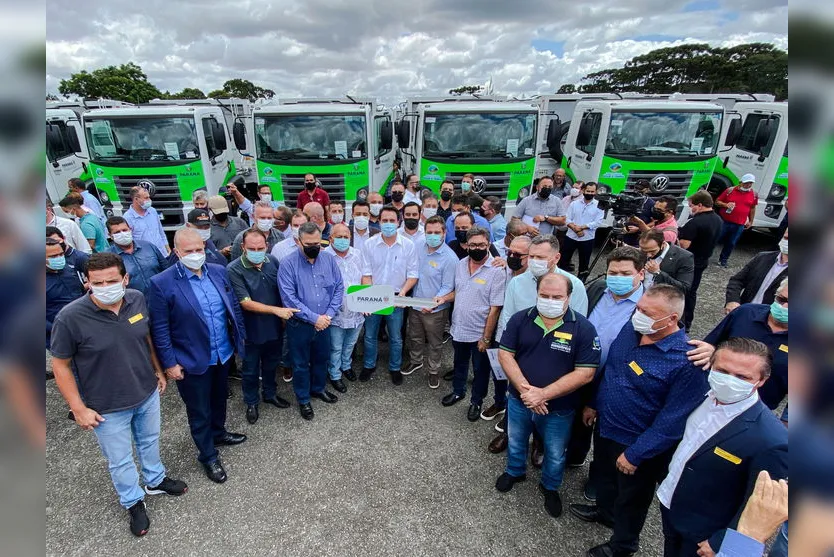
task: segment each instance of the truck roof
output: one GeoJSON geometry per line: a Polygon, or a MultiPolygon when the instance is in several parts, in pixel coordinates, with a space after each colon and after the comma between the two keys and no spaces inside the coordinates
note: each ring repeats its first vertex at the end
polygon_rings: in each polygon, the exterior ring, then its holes
{"type": "Polygon", "coordinates": [[[254,115],[293,114],[364,114],[368,104],[356,104],[350,103],[344,104],[316,103],[274,104],[257,105],[254,110],[254,115]]]}
{"type": "Polygon", "coordinates": [[[654,100],[629,100],[619,101],[587,101],[588,104],[600,106],[611,106],[612,110],[625,110],[638,112],[643,111],[664,111],[687,112],[714,111],[722,111],[723,107],[715,103],[680,101],[654,100]]]}
{"type": "Polygon", "coordinates": [[[169,116],[174,117],[178,116],[191,117],[198,108],[209,108],[207,107],[179,106],[171,106],[160,105],[156,106],[142,106],[126,108],[108,109],[100,109],[88,111],[83,115],[87,118],[102,117],[124,117],[147,116],[169,116]]]}
{"type": "Polygon", "coordinates": [[[538,106],[534,101],[478,101],[444,102],[415,103],[425,107],[426,112],[438,113],[439,112],[453,113],[468,112],[510,112],[514,113],[523,112],[537,112],[538,106]]]}

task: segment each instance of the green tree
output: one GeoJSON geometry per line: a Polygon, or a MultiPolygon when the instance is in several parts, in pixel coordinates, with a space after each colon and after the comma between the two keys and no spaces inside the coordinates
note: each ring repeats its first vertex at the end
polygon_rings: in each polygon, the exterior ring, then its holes
{"type": "Polygon", "coordinates": [[[564,84],[557,90],[557,94],[572,94],[577,92],[577,88],[576,85],[572,84],[564,84]]]}
{"type": "Polygon", "coordinates": [[[449,90],[449,95],[471,95],[479,93],[483,88],[482,86],[474,85],[464,85],[449,90]]]}
{"type": "Polygon", "coordinates": [[[69,79],[61,80],[58,90],[63,95],[77,95],[84,98],[105,98],[135,103],[145,103],[150,100],[161,96],[159,89],[148,81],[147,76],[140,66],[131,62],[117,66],[110,66],[89,72],[85,70],[71,75],[69,79]]]}
{"type": "Polygon", "coordinates": [[[163,98],[170,99],[205,99],[206,97],[205,93],[201,90],[197,88],[193,88],[185,87],[182,91],[175,93],[171,93],[167,92],[163,94],[163,98]]]}
{"type": "Polygon", "coordinates": [[[227,80],[223,85],[222,89],[211,91],[207,96],[213,98],[220,98],[233,97],[247,99],[253,102],[259,98],[270,99],[274,97],[275,93],[273,90],[258,86],[248,80],[236,78],[236,79],[227,80]]]}

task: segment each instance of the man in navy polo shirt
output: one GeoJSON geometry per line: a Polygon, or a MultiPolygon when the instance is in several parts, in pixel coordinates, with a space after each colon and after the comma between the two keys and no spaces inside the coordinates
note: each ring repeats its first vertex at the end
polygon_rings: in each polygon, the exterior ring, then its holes
{"type": "Polygon", "coordinates": [[[529,439],[534,426],[542,437],[545,448],[541,487],[545,495],[545,509],[554,517],[561,516],[562,504],[558,491],[561,485],[565,464],[565,453],[577,400],[576,390],[592,381],[600,360],[601,348],[595,329],[588,320],[568,307],[573,283],[564,275],[548,273],[538,280],[536,307],[518,312],[509,321],[500,342],[499,360],[510,382],[510,396],[508,402],[508,458],[506,471],[496,481],[496,490],[507,493],[517,482],[526,480],[526,460],[529,439]]]}

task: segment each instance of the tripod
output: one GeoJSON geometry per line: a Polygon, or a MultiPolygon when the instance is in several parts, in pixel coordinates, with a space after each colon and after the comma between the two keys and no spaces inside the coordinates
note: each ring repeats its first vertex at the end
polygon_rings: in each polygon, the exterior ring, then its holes
{"type": "MultiPolygon", "coordinates": [[[[603,255],[610,243],[612,249],[615,248],[622,242],[620,238],[625,234],[625,228],[613,226],[608,229],[605,240],[596,255],[595,255],[588,268],[587,274],[584,278],[583,282],[586,284],[593,282],[588,279],[592,271],[603,255]]],[[[600,276],[599,274],[594,280],[600,276]]]]}

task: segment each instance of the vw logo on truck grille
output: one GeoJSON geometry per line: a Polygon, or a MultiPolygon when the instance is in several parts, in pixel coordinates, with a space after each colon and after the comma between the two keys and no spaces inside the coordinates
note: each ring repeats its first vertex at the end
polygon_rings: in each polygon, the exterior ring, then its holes
{"type": "Polygon", "coordinates": [[[654,177],[650,182],[650,186],[652,191],[657,193],[667,190],[665,189],[669,186],[670,180],[668,176],[660,174],[654,177]]]}
{"type": "Polygon", "coordinates": [[[156,191],[156,185],[151,180],[147,179],[141,179],[136,182],[136,186],[140,187],[147,190],[150,196],[153,197],[156,191]]]}

